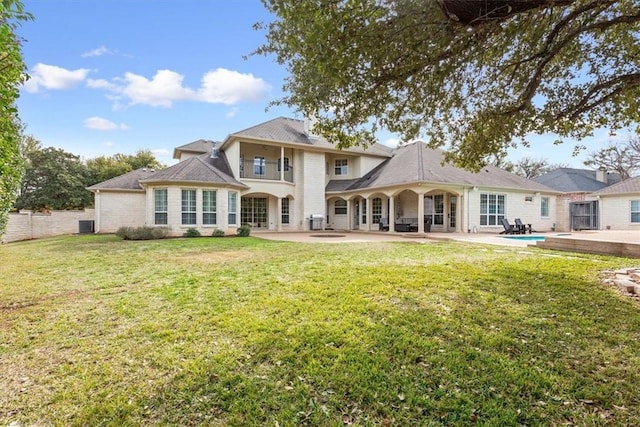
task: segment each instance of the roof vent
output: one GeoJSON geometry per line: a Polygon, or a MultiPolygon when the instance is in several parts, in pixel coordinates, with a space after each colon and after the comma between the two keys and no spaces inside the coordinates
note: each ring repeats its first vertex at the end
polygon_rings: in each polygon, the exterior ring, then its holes
{"type": "Polygon", "coordinates": [[[218,158],[219,150],[215,145],[212,149],[210,157],[211,159],[215,159],[218,158]]]}

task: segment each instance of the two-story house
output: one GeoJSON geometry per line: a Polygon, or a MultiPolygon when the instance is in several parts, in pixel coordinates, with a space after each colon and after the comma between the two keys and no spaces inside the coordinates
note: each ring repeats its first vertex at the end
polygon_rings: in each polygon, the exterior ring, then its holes
{"type": "Polygon", "coordinates": [[[339,150],[323,138],[312,134],[307,121],[280,117],[231,134],[223,142],[200,140],[176,148],[173,155],[180,162],[160,171],[141,169],[89,187],[95,195],[95,232],[113,232],[122,226],[167,226],[173,235],[181,235],[187,228],[196,228],[206,235],[218,228],[230,232],[242,224],[250,224],[255,230],[289,231],[309,230],[315,227],[345,230],[378,231],[382,223],[390,231],[423,231],[460,232],[501,231],[501,218],[521,218],[538,230],[549,229],[555,221],[555,191],[543,185],[491,166],[474,173],[442,163],[442,153],[419,141],[394,149],[378,144],[339,150]]]}

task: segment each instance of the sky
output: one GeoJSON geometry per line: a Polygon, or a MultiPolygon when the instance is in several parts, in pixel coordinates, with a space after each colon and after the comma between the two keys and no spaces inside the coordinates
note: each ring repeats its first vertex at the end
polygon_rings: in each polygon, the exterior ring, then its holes
{"type": "MultiPolygon", "coordinates": [[[[250,56],[251,52],[265,42],[265,32],[254,29],[254,23],[271,21],[272,17],[257,0],[24,0],[25,9],[35,16],[33,21],[23,23],[17,32],[24,39],[23,54],[31,78],[23,87],[17,105],[28,136],[32,135],[46,147],[57,147],[86,159],[119,153],[132,154],[141,149],[150,149],[163,164],[171,165],[174,148],[200,139],[223,140],[227,135],[280,116],[303,118],[294,109],[282,106],[269,107],[270,102],[280,98],[287,70],[270,57],[250,56]]],[[[531,147],[510,150],[509,160],[516,162],[523,157],[542,158],[580,168],[587,153],[619,140],[626,140],[625,135],[611,135],[602,129],[593,138],[580,142],[588,147],[579,157],[572,157],[573,143],[554,146],[554,135],[534,136],[531,147]]],[[[392,146],[400,141],[397,135],[382,131],[378,136],[379,142],[392,146]]]]}

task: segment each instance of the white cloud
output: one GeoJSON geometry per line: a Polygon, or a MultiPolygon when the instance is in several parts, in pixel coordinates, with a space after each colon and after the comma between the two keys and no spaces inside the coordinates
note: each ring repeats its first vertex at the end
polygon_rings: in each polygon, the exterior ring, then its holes
{"type": "Polygon", "coordinates": [[[151,152],[154,156],[161,157],[167,157],[171,155],[172,154],[169,150],[165,149],[152,149],[151,152]]]}
{"type": "Polygon", "coordinates": [[[25,90],[30,93],[35,93],[41,89],[61,90],[70,89],[78,85],[84,81],[91,70],[82,68],[83,69],[69,70],[56,66],[39,63],[34,66],[30,72],[30,79],[24,85],[25,90]]]}
{"type": "Polygon", "coordinates": [[[105,141],[105,142],[101,144],[106,147],[112,147],[116,144],[114,142],[110,141],[105,141]]]}
{"type": "Polygon", "coordinates": [[[89,129],[104,131],[121,130],[127,130],[130,128],[125,124],[117,124],[109,120],[103,118],[97,117],[91,117],[84,120],[84,126],[89,129]]]}
{"type": "Polygon", "coordinates": [[[97,57],[105,55],[112,55],[118,52],[110,49],[103,45],[97,48],[91,50],[87,52],[81,54],[81,57],[97,57]]]}
{"type": "Polygon", "coordinates": [[[176,101],[191,101],[232,105],[245,101],[254,101],[262,99],[266,96],[269,86],[261,79],[255,77],[251,74],[245,74],[220,68],[204,75],[201,80],[201,87],[196,90],[184,86],[184,76],[171,70],[158,70],[151,79],[132,73],[126,73],[124,78],[118,78],[108,81],[102,79],[96,80],[89,79],[86,83],[88,87],[107,90],[111,93],[110,99],[117,105],[124,101],[131,105],[140,104],[158,107],[171,107],[176,101]]]}
{"type": "Polygon", "coordinates": [[[198,96],[202,101],[210,103],[219,103],[227,105],[232,105],[244,101],[256,101],[264,98],[269,88],[263,79],[254,77],[251,73],[247,74],[243,74],[236,71],[219,68],[205,74],[202,79],[202,85],[198,92],[198,96]]]}
{"type": "Polygon", "coordinates": [[[151,80],[141,76],[131,73],[125,73],[125,81],[126,85],[121,89],[121,93],[129,99],[131,104],[144,104],[153,106],[170,107],[174,101],[179,101],[193,99],[194,95],[193,90],[181,86],[185,77],[171,70],[159,70],[151,80]]]}

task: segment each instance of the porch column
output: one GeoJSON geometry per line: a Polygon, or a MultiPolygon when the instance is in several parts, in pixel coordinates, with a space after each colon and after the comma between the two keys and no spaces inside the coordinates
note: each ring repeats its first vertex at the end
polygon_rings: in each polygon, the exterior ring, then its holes
{"type": "Polygon", "coordinates": [[[280,158],[279,162],[280,174],[280,180],[283,181],[284,181],[284,172],[285,168],[284,161],[284,146],[281,146],[280,149],[280,158]]]}
{"type": "Polygon", "coordinates": [[[277,227],[277,231],[282,231],[282,198],[278,197],[277,198],[277,210],[275,216],[276,216],[275,220],[276,220],[277,227]]]}
{"type": "Polygon", "coordinates": [[[418,233],[424,233],[424,193],[418,193],[418,233]]]}
{"type": "Polygon", "coordinates": [[[352,202],[351,200],[347,200],[346,206],[347,212],[346,211],[347,218],[347,222],[346,229],[348,230],[352,230],[352,226],[351,207],[352,202]]]}
{"type": "Polygon", "coordinates": [[[395,197],[390,195],[389,200],[389,207],[387,215],[388,219],[389,227],[389,232],[395,232],[395,197]]]}
{"type": "Polygon", "coordinates": [[[366,205],[366,212],[367,230],[370,231],[372,230],[372,223],[371,225],[372,220],[372,216],[371,211],[372,211],[371,206],[371,199],[369,198],[364,198],[366,205]]]}

